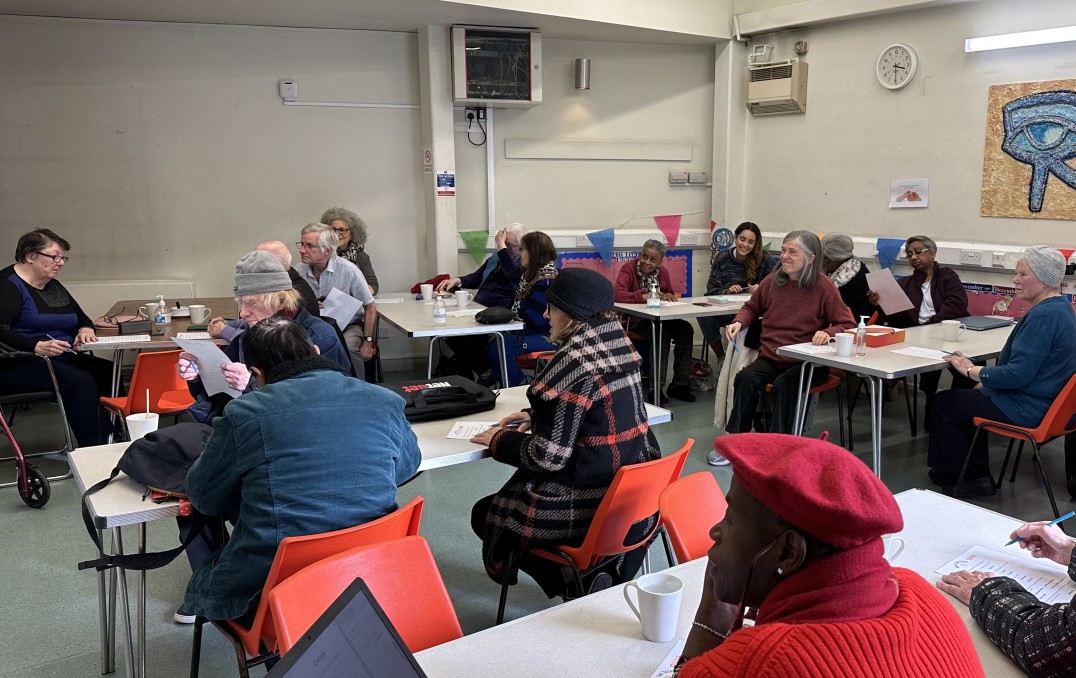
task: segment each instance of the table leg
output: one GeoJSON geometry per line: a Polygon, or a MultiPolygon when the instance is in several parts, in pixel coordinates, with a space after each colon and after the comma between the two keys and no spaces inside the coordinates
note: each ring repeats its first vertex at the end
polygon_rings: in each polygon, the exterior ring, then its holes
{"type": "MultiPolygon", "coordinates": [[[[125,632],[125,643],[127,666],[127,674],[129,678],[138,678],[137,668],[134,661],[134,641],[132,633],[126,572],[123,568],[119,568],[118,574],[120,595],[122,599],[122,613],[125,632]]],[[[115,548],[113,552],[119,555],[123,554],[121,527],[113,528],[115,548]]]]}
{"type": "Polygon", "coordinates": [[[501,364],[500,375],[502,388],[508,388],[507,362],[506,347],[503,335],[500,331],[493,334],[495,340],[498,344],[501,357],[501,364]]]}
{"type": "MultiPolygon", "coordinates": [[[[101,647],[101,674],[107,674],[114,670],[114,666],[109,666],[112,658],[111,648],[109,644],[109,614],[107,576],[109,575],[109,570],[101,570],[98,574],[99,620],[99,624],[101,647]]],[[[99,557],[104,557],[105,530],[98,528],[98,542],[103,545],[99,551],[99,557]]]]}
{"type": "Polygon", "coordinates": [[[124,349],[120,348],[113,351],[113,363],[112,388],[111,397],[118,397],[120,392],[122,375],[122,365],[124,357],[124,349]]]}
{"type": "Polygon", "coordinates": [[[653,403],[656,407],[661,405],[660,398],[661,390],[659,357],[661,353],[660,348],[661,339],[660,334],[660,322],[655,319],[651,319],[652,329],[651,337],[652,345],[652,351],[651,378],[653,403]]]}
{"type": "Polygon", "coordinates": [[[797,391],[797,401],[794,413],[794,421],[792,434],[798,436],[802,435],[802,431],[805,419],[805,409],[810,401],[805,397],[804,380],[804,368],[807,368],[808,372],[807,384],[809,389],[815,366],[813,362],[808,362],[801,365],[799,372],[799,379],[797,391]]]}
{"type": "MultiPolygon", "coordinates": [[[[147,676],[146,669],[146,617],[147,595],[147,571],[143,569],[139,573],[139,590],[137,606],[138,632],[138,664],[139,668],[138,675],[143,677],[147,676]]],[[[138,553],[146,554],[147,526],[145,522],[138,523],[139,539],[138,553]]]]}
{"type": "Polygon", "coordinates": [[[873,469],[876,475],[881,479],[881,434],[884,380],[874,377],[866,377],[868,381],[871,410],[871,425],[873,464],[873,469]]]}
{"type": "Polygon", "coordinates": [[[436,337],[430,337],[428,345],[427,379],[432,379],[434,345],[438,338],[436,337]]]}

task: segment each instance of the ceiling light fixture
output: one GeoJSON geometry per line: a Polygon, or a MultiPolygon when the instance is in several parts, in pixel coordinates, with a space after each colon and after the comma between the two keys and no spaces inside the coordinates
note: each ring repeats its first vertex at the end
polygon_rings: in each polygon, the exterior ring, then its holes
{"type": "Polygon", "coordinates": [[[590,90],[590,70],[591,60],[587,58],[577,58],[574,62],[575,90],[590,90]]]}
{"type": "Polygon", "coordinates": [[[965,52],[974,52],[1058,43],[1076,41],[1076,26],[1069,26],[1048,29],[965,39],[965,52]]]}

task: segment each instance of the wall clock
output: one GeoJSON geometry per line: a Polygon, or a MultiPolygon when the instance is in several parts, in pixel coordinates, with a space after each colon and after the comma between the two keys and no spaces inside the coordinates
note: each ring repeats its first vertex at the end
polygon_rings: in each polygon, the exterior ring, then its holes
{"type": "Polygon", "coordinates": [[[880,84],[887,89],[896,90],[903,88],[911,82],[917,70],[917,57],[915,51],[906,44],[896,43],[884,49],[879,56],[876,65],[876,75],[880,84]]]}

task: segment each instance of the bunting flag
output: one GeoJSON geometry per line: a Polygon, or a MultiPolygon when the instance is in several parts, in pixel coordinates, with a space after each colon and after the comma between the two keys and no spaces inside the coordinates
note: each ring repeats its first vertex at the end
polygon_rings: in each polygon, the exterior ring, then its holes
{"type": "Polygon", "coordinates": [[[458,233],[476,263],[481,264],[485,259],[486,247],[490,233],[486,230],[476,230],[458,233]]]}
{"type": "Polygon", "coordinates": [[[603,261],[607,263],[612,263],[614,250],[614,236],[615,226],[607,229],[586,234],[588,238],[603,261]]]}
{"type": "Polygon", "coordinates": [[[1067,261],[1071,258],[1076,250],[1073,249],[1059,248],[1059,250],[1067,261]]]}
{"type": "Polygon", "coordinates": [[[654,216],[653,218],[656,225],[666,238],[669,246],[672,247],[676,245],[681,225],[681,214],[670,215],[654,216]]]}
{"type": "Polygon", "coordinates": [[[879,261],[881,268],[890,268],[899,256],[901,250],[906,242],[903,239],[879,238],[876,244],[878,252],[879,261]]]}

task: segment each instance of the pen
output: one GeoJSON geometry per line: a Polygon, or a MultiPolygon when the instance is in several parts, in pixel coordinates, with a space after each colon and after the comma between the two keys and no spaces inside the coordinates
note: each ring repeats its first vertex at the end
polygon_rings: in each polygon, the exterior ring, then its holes
{"type": "Polygon", "coordinates": [[[738,353],[740,349],[739,350],[738,343],[734,340],[730,342],[730,344],[734,351],[738,353]]]}
{"type": "Polygon", "coordinates": [[[525,423],[529,423],[531,419],[516,419],[518,420],[513,420],[505,424],[503,428],[517,428],[521,425],[525,423]]]}
{"type": "MultiPolygon", "coordinates": [[[[1076,515],[1076,511],[1070,511],[1070,512],[1057,518],[1054,520],[1047,523],[1047,526],[1053,526],[1058,524],[1076,515]]],[[[1024,541],[1022,537],[1016,537],[1007,543],[1006,546],[1014,544],[1020,541],[1024,541]]]]}
{"type": "MultiPolygon", "coordinates": [[[[46,333],[46,337],[51,340],[56,341],[58,340],[56,338],[51,335],[46,333]]],[[[78,353],[69,347],[62,349],[68,352],[74,353],[78,353]]]]}

